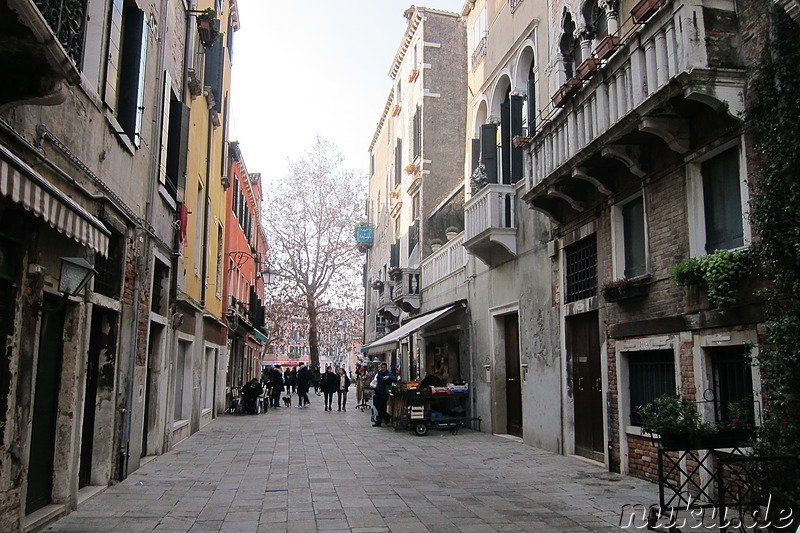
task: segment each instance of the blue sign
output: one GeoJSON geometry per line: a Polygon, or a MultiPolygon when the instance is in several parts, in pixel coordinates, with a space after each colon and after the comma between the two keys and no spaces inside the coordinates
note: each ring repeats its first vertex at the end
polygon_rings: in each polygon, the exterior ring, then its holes
{"type": "Polygon", "coordinates": [[[372,224],[368,225],[363,225],[357,226],[356,235],[356,241],[359,243],[369,243],[373,242],[374,232],[374,228],[372,224]]]}

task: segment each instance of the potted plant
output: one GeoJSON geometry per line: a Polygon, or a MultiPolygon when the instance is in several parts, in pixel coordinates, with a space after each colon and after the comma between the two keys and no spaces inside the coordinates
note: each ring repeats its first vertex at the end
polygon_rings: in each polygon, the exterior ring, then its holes
{"type": "Polygon", "coordinates": [[[446,229],[445,233],[448,240],[449,241],[455,238],[460,232],[458,228],[454,226],[451,226],[446,229]]]}
{"type": "Polygon", "coordinates": [[[618,36],[610,35],[605,35],[598,43],[593,52],[597,59],[601,61],[606,59],[612,55],[615,50],[619,47],[620,40],[618,36]]]}
{"type": "Polygon", "coordinates": [[[522,135],[515,135],[512,140],[515,148],[523,148],[529,145],[532,141],[534,137],[530,137],[522,135]]]}
{"type": "Polygon", "coordinates": [[[676,285],[687,286],[703,284],[707,291],[709,302],[716,307],[723,308],[736,303],[738,290],[737,284],[750,270],[751,265],[749,253],[744,250],[716,250],[715,252],[698,259],[690,258],[673,266],[671,273],[671,278],[676,285]]]}
{"type": "Polygon", "coordinates": [[[382,291],[384,287],[384,282],[381,280],[377,279],[373,281],[371,287],[375,290],[382,291]]]}
{"type": "Polygon", "coordinates": [[[707,439],[715,434],[717,429],[713,426],[702,421],[695,403],[683,398],[677,394],[662,394],[650,403],[637,407],[636,412],[639,417],[642,434],[649,434],[654,439],[659,439],[662,448],[671,450],[704,449],[709,447],[707,439]]]}
{"type": "Polygon", "coordinates": [[[648,294],[649,288],[650,275],[645,275],[632,278],[627,278],[615,280],[605,284],[601,290],[601,294],[607,302],[616,302],[629,299],[642,297],[648,294]]]}
{"type": "Polygon", "coordinates": [[[436,251],[441,248],[442,244],[442,243],[441,239],[435,238],[430,240],[431,250],[436,251]]]}
{"type": "Polygon", "coordinates": [[[585,81],[590,79],[599,66],[600,62],[599,60],[593,57],[589,57],[581,63],[578,66],[576,70],[577,77],[585,81]]]}
{"type": "Polygon", "coordinates": [[[216,11],[212,8],[205,8],[197,17],[197,27],[201,42],[205,48],[211,47],[218,37],[219,35],[220,24],[216,11]]]}
{"type": "Polygon", "coordinates": [[[401,267],[397,266],[391,266],[388,270],[388,275],[393,279],[400,279],[402,276],[402,271],[401,267]]]}

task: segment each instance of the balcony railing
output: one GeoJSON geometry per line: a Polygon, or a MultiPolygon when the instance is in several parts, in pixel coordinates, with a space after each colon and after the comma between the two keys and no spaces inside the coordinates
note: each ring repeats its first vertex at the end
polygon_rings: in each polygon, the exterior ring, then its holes
{"type": "Polygon", "coordinates": [[[476,45],[471,58],[471,65],[473,69],[475,68],[482,58],[486,55],[487,51],[487,36],[484,36],[476,45]]]}
{"type": "Polygon", "coordinates": [[[488,184],[477,192],[470,200],[465,203],[465,225],[464,246],[469,253],[477,256],[487,264],[494,267],[516,255],[516,186],[511,184],[488,184]]]}
{"type": "Polygon", "coordinates": [[[422,275],[422,288],[430,286],[441,280],[446,278],[464,268],[466,264],[466,252],[463,246],[464,240],[464,235],[463,233],[444,244],[440,249],[433,253],[424,260],[421,265],[422,275]]]}
{"type": "Polygon", "coordinates": [[[516,10],[523,1],[524,0],[509,0],[509,2],[510,8],[512,13],[516,10]]]}
{"type": "Polygon", "coordinates": [[[567,162],[630,115],[634,109],[646,109],[659,91],[681,90],[683,96],[701,101],[711,100],[728,105],[730,114],[735,115],[742,110],[741,93],[743,89],[742,75],[738,69],[717,69],[712,50],[706,47],[706,31],[702,6],[680,5],[675,1],[672,9],[661,9],[636,33],[626,40],[626,45],[601,68],[607,69],[606,76],[594,76],[562,111],[553,115],[553,119],[540,128],[533,144],[533,186],[559,170],[567,162]],[[679,84],[669,84],[678,78],[679,84]]]}
{"type": "Polygon", "coordinates": [[[76,65],[80,65],[82,60],[85,38],[84,33],[85,29],[84,22],[86,18],[86,0],[35,0],[34,3],[41,13],[50,28],[68,55],[76,65]]]}
{"type": "Polygon", "coordinates": [[[418,310],[420,306],[420,269],[401,268],[399,276],[395,277],[393,300],[404,310],[408,312],[418,310]]]}

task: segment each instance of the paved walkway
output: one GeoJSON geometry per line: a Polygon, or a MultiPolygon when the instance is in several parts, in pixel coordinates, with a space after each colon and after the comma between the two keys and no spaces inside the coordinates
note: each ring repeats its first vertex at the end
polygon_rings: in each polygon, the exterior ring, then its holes
{"type": "Polygon", "coordinates": [[[45,529],[54,532],[226,532],[245,533],[333,531],[374,532],[458,532],[527,531],[539,533],[617,531],[623,504],[658,502],[656,485],[606,472],[603,466],[577,458],[554,455],[502,437],[465,430],[456,435],[432,430],[426,437],[371,426],[369,411],[324,412],[321,399],[314,396],[308,409],[279,408],[262,415],[224,415],[168,453],[149,462],[125,480],[86,502],[81,508],[45,529]]]}

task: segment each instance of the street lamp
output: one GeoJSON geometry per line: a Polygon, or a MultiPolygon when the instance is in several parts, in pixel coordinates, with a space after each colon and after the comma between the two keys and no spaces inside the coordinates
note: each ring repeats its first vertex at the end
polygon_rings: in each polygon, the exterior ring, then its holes
{"type": "Polygon", "coordinates": [[[90,279],[97,273],[91,264],[83,258],[77,257],[62,257],[58,290],[63,293],[65,298],[76,295],[81,292],[90,279]]]}

